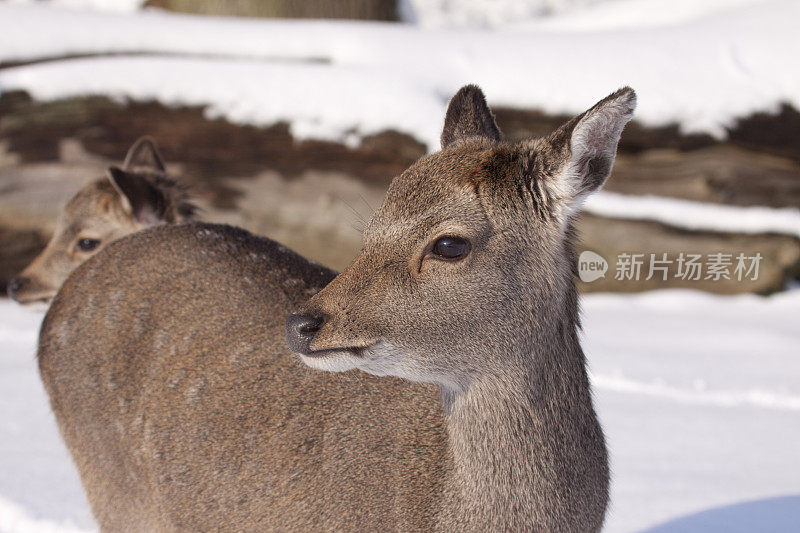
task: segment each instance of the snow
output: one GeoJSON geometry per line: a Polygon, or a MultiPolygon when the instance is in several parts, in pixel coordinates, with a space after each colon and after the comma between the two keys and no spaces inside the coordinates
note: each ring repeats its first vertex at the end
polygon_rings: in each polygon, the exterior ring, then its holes
{"type": "Polygon", "coordinates": [[[665,290],[634,295],[596,294],[583,297],[584,349],[588,358],[600,416],[607,436],[612,459],[613,482],[612,489],[613,504],[608,523],[608,531],[632,531],[677,518],[684,520],[660,531],[795,531],[800,515],[800,484],[797,445],[800,434],[800,333],[796,318],[800,309],[800,291],[794,290],[767,298],[753,295],[721,296],[685,290],[665,290]],[[743,502],[756,502],[744,521],[740,512],[734,528],[728,520],[736,510],[729,507],[743,502]],[[769,505],[768,499],[792,495],[794,499],[769,505]],[[742,525],[755,523],[760,527],[742,529],[742,525]],[[690,516],[705,510],[705,515],[690,516]]]}
{"type": "Polygon", "coordinates": [[[602,0],[435,0],[406,0],[401,3],[401,12],[405,21],[425,27],[474,27],[495,28],[522,21],[529,21],[564,12],[569,12],[577,8],[602,2],[602,0]]]}
{"type": "Polygon", "coordinates": [[[93,524],[77,473],[65,447],[62,443],[36,366],[35,348],[42,315],[24,310],[9,300],[0,299],[0,533],[71,533],[91,528],[93,524]]]}
{"type": "Polygon", "coordinates": [[[131,13],[142,8],[146,0],[6,0],[10,3],[23,4],[30,4],[37,3],[66,8],[89,9],[125,13],[131,13]]]}
{"type": "Polygon", "coordinates": [[[82,533],[90,530],[77,527],[73,525],[68,521],[63,523],[46,519],[39,519],[31,518],[29,514],[22,508],[4,499],[0,499],[0,531],[4,532],[29,533],[82,533]]]}
{"type": "Polygon", "coordinates": [[[503,29],[529,29],[588,30],[669,25],[709,16],[742,6],[760,4],[763,0],[552,0],[404,0],[403,5],[404,20],[429,28],[461,27],[503,29]]]}
{"type": "Polygon", "coordinates": [[[734,1],[704,0],[702,9],[680,0],[677,18],[666,16],[666,0],[644,0],[634,11],[622,0],[594,6],[604,10],[596,25],[588,24],[577,7],[562,17],[500,31],[469,28],[426,28],[414,25],[336,21],[262,20],[189,16],[149,10],[126,14],[0,2],[0,62],[27,61],[79,54],[151,54],[144,57],[106,57],[47,62],[0,70],[0,90],[22,89],[43,100],[87,94],[105,94],[117,98],[152,98],[171,104],[208,104],[209,114],[240,123],[260,124],[279,119],[289,120],[294,135],[355,142],[361,137],[390,127],[415,136],[435,150],[448,98],[463,84],[473,82],[483,87],[491,104],[541,109],[554,113],[579,113],[624,83],[633,86],[639,94],[638,119],[650,126],[678,122],[686,132],[706,132],[722,137],[733,120],[756,111],[774,110],[783,101],[800,107],[800,71],[788,67],[800,53],[800,35],[795,28],[800,12],[800,3],[790,0],[734,1]],[[653,13],[651,26],[642,23],[650,7],[653,13]]]}
{"type": "Polygon", "coordinates": [[[347,142],[352,138],[354,142],[362,136],[392,128],[417,133],[431,142],[439,136],[441,126],[431,121],[430,116],[444,116],[445,100],[431,93],[421,93],[403,82],[403,76],[388,70],[380,73],[357,66],[351,66],[333,69],[320,63],[289,64],[284,62],[266,63],[249,60],[150,58],[137,57],[71,60],[0,71],[0,86],[7,88],[24,88],[41,100],[92,93],[145,100],[156,99],[168,104],[197,105],[211,104],[206,113],[210,118],[223,117],[235,123],[270,125],[280,121],[290,122],[293,135],[300,138],[328,138],[347,142]],[[414,109],[410,110],[398,102],[413,102],[414,109]]]}
{"type": "Polygon", "coordinates": [[[694,20],[713,16],[742,7],[763,4],[766,0],[615,0],[617,1],[594,2],[582,9],[560,9],[556,16],[531,20],[509,19],[508,26],[522,28],[543,28],[553,30],[579,31],[590,30],[605,30],[625,28],[638,28],[680,24],[694,20]]]}
{"type": "MultiPolygon", "coordinates": [[[[722,296],[684,290],[669,290],[631,295],[594,294],[583,297],[583,342],[590,367],[597,408],[607,436],[613,464],[612,505],[607,518],[607,532],[630,532],[660,525],[652,531],[794,531],[800,517],[800,458],[796,452],[800,431],[800,334],[796,318],[800,309],[800,289],[766,297],[752,295],[722,296]]],[[[70,532],[93,529],[75,470],[60,440],[40,382],[34,358],[36,334],[42,315],[26,312],[7,300],[0,301],[0,496],[0,532],[70,532]]]]}
{"type": "MultiPolygon", "coordinates": [[[[639,25],[659,25],[685,21],[739,6],[758,3],[764,0],[646,0],[399,0],[399,9],[402,21],[428,28],[486,28],[499,29],[518,26],[535,25],[539,27],[573,29],[624,27],[639,25]]],[[[146,0],[6,0],[12,3],[22,4],[45,3],[52,6],[124,13],[132,13],[141,9],[146,0]]]]}
{"type": "Polygon", "coordinates": [[[713,231],[750,234],[759,233],[778,233],[800,237],[800,209],[791,207],[781,208],[774,208],[758,206],[733,206],[654,196],[636,196],[602,191],[587,198],[583,207],[585,211],[601,216],[615,218],[641,220],[655,220],[671,226],[693,230],[713,231]]]}

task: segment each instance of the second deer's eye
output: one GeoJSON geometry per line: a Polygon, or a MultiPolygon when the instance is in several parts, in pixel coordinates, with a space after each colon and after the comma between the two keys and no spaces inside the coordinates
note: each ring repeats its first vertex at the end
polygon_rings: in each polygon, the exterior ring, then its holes
{"type": "Polygon", "coordinates": [[[469,251],[470,246],[468,241],[459,237],[445,236],[436,240],[431,250],[432,255],[438,258],[448,260],[456,260],[461,259],[466,256],[469,251]]]}
{"type": "Polygon", "coordinates": [[[96,249],[99,245],[100,241],[96,239],[84,238],[78,241],[77,246],[81,251],[86,252],[92,251],[96,249]]]}

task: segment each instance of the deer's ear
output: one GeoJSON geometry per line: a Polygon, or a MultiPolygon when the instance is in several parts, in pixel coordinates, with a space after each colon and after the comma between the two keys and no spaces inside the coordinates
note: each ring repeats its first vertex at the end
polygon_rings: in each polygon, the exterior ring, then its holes
{"type": "Polygon", "coordinates": [[[587,111],[568,122],[551,135],[549,139],[552,146],[566,155],[565,165],[555,178],[559,195],[567,201],[571,212],[576,211],[584,199],[593,192],[601,188],[610,175],[621,133],[624,127],[632,117],[636,106],[636,93],[629,87],[624,87],[603,99],[587,111]]]}
{"type": "Polygon", "coordinates": [[[146,227],[155,225],[163,222],[167,204],[165,196],[161,191],[142,176],[132,172],[128,172],[113,166],[108,169],[108,178],[121,197],[123,208],[141,225],[146,227]]]}
{"type": "Polygon", "coordinates": [[[157,171],[164,172],[166,169],[162,159],[158,151],[155,141],[149,137],[141,137],[130,148],[126,156],[123,167],[126,171],[136,167],[148,168],[157,171]]]}
{"type": "Polygon", "coordinates": [[[468,85],[461,88],[450,101],[446,114],[444,127],[441,136],[441,145],[443,149],[451,145],[455,142],[473,137],[482,137],[495,141],[499,141],[502,135],[486,102],[483,92],[476,85],[468,85]]]}

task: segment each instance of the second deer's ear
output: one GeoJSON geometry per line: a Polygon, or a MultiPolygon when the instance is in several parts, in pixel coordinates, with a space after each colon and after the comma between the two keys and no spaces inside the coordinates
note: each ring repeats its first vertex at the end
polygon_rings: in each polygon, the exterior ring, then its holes
{"type": "Polygon", "coordinates": [[[446,114],[444,127],[441,136],[441,145],[443,149],[451,145],[455,142],[473,137],[482,137],[495,141],[499,141],[502,135],[488,106],[481,89],[474,85],[468,85],[461,88],[450,101],[446,114]]]}
{"type": "Polygon", "coordinates": [[[161,191],[143,177],[135,173],[125,171],[113,166],[108,169],[108,178],[119,194],[125,210],[141,225],[146,227],[158,224],[164,221],[164,215],[166,211],[166,199],[161,191]]]}
{"type": "Polygon", "coordinates": [[[167,169],[166,168],[156,146],[155,141],[148,137],[141,137],[130,148],[126,156],[123,166],[124,170],[129,170],[135,167],[141,167],[163,172],[167,169]]]}
{"type": "Polygon", "coordinates": [[[555,178],[559,196],[565,199],[570,205],[570,210],[574,212],[588,195],[601,188],[609,176],[613,165],[620,136],[624,127],[632,117],[636,106],[636,93],[629,87],[624,87],[600,101],[587,111],[571,120],[553,133],[549,138],[551,145],[566,156],[562,170],[555,178]]]}

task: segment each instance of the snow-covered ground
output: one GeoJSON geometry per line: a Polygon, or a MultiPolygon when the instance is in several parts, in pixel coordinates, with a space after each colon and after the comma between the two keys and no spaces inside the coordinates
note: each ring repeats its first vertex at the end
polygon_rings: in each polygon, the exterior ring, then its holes
{"type": "Polygon", "coordinates": [[[800,237],[800,209],[791,207],[781,208],[774,208],[759,206],[733,206],[654,196],[643,196],[627,195],[605,191],[601,191],[587,198],[582,210],[604,217],[639,220],[656,220],[673,227],[695,230],[752,234],[757,233],[776,233],[800,237]]]}
{"type": "MultiPolygon", "coordinates": [[[[624,27],[634,25],[655,25],[686,20],[740,6],[759,3],[765,0],[648,0],[644,3],[640,0],[399,0],[399,14],[404,22],[430,28],[455,27],[490,28],[496,29],[533,23],[556,27],[563,26],[566,19],[568,27],[593,28],[624,27]]],[[[129,13],[142,9],[146,0],[6,0],[13,3],[26,4],[37,3],[60,7],[129,13]]]]}
{"type": "Polygon", "coordinates": [[[800,108],[800,70],[790,67],[800,55],[800,33],[796,32],[800,3],[794,0],[681,1],[673,12],[664,0],[615,1],[499,30],[467,28],[426,28],[418,25],[332,21],[265,20],[188,16],[148,10],[126,14],[0,2],[0,61],[27,61],[76,54],[150,54],[136,57],[92,57],[27,65],[0,70],[0,90],[24,89],[40,100],[95,93],[121,98],[155,99],[172,104],[208,105],[208,114],[243,123],[264,124],[286,119],[297,136],[348,140],[389,128],[412,134],[435,149],[447,100],[463,84],[473,82],[483,86],[491,104],[543,109],[550,112],[578,113],[623,84],[629,84],[639,92],[638,119],[652,125],[679,122],[686,131],[703,131],[722,136],[733,119],[789,102],[800,108]],[[586,19],[601,21],[594,27],[586,19]]]}
{"type": "Polygon", "coordinates": [[[61,441],[35,362],[35,350],[41,314],[24,310],[9,300],[0,298],[0,533],[66,533],[91,528],[93,524],[77,473],[69,455],[61,441]]]}
{"type": "MultiPolygon", "coordinates": [[[[613,467],[612,502],[606,531],[632,532],[662,525],[653,531],[753,532],[794,532],[800,520],[800,341],[800,289],[768,297],[749,296],[723,297],[688,291],[672,290],[631,295],[590,295],[584,298],[584,347],[589,360],[599,413],[609,441],[613,467]]],[[[36,335],[41,316],[22,310],[9,301],[0,302],[0,532],[70,532],[93,528],[75,471],[60,439],[38,376],[34,358],[36,335]]]]}

